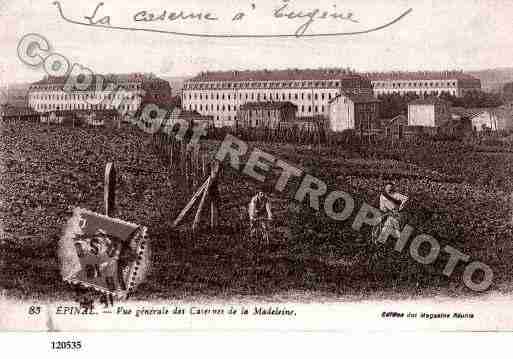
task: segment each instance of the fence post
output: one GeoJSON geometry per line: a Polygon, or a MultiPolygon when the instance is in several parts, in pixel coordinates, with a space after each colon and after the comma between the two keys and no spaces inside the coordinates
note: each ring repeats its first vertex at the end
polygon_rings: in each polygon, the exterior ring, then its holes
{"type": "Polygon", "coordinates": [[[189,184],[189,160],[190,160],[189,156],[189,152],[185,150],[184,156],[185,160],[185,173],[186,185],[188,188],[189,184]]]}
{"type": "Polygon", "coordinates": [[[112,217],[114,215],[115,207],[115,200],[116,178],[116,172],[113,162],[108,162],[105,169],[104,194],[104,199],[105,213],[108,217],[112,217]]]}
{"type": "Polygon", "coordinates": [[[202,157],[202,179],[205,178],[206,172],[206,154],[203,154],[202,157]]]}
{"type": "Polygon", "coordinates": [[[169,147],[169,163],[171,168],[173,168],[174,162],[174,143],[171,143],[169,147]]]}
{"type": "Polygon", "coordinates": [[[213,228],[218,227],[219,197],[218,179],[220,168],[220,163],[216,161],[212,167],[211,171],[211,175],[210,177],[212,180],[210,191],[210,227],[213,228]]]}

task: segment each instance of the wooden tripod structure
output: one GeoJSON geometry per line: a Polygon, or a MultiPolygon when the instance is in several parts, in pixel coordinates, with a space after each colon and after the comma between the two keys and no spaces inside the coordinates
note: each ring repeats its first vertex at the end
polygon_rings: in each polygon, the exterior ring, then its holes
{"type": "Polygon", "coordinates": [[[220,162],[215,161],[210,175],[207,179],[194,194],[189,202],[180,213],[171,226],[174,228],[180,225],[180,224],[194,206],[196,202],[200,199],[199,205],[195,215],[192,227],[192,231],[196,231],[198,229],[203,211],[206,203],[208,203],[210,207],[210,227],[213,228],[217,226],[218,208],[219,197],[218,188],[218,180],[220,169],[220,162]]]}

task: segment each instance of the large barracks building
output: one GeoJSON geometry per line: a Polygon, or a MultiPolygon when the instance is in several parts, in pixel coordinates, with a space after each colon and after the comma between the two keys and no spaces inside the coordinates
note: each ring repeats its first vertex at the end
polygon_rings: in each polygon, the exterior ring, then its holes
{"type": "Polygon", "coordinates": [[[213,116],[216,126],[232,126],[237,119],[237,112],[241,106],[249,102],[290,102],[297,106],[297,117],[323,116],[328,117],[330,112],[329,107],[330,101],[339,95],[368,95],[416,93],[421,96],[435,96],[446,93],[462,97],[466,92],[481,89],[481,81],[460,71],[428,72],[418,72],[356,73],[349,70],[335,69],[293,70],[281,70],[204,72],[184,83],[182,98],[182,105],[184,109],[198,112],[203,115],[213,116]]]}
{"type": "MultiPolygon", "coordinates": [[[[46,77],[40,81],[33,83],[30,87],[28,95],[28,104],[34,110],[41,113],[59,110],[63,111],[82,110],[111,110],[115,109],[135,113],[139,108],[142,102],[150,102],[156,104],[166,104],[171,102],[172,91],[168,82],[151,74],[136,74],[95,75],[89,86],[83,90],[78,88],[66,93],[63,88],[68,78],[62,77],[46,77]]],[[[77,83],[84,81],[78,79],[77,83]]]]}
{"type": "Polygon", "coordinates": [[[372,82],[375,95],[388,94],[397,94],[402,95],[410,93],[414,93],[420,96],[438,96],[443,93],[445,93],[460,97],[464,96],[467,91],[481,90],[481,81],[474,77],[461,71],[446,71],[438,72],[427,71],[423,72],[375,72],[361,74],[372,82]]]}
{"type": "Polygon", "coordinates": [[[240,108],[247,103],[270,102],[289,102],[297,106],[297,117],[329,116],[329,102],[341,93],[359,95],[363,94],[372,95],[372,82],[348,70],[317,69],[319,70],[273,70],[251,71],[204,72],[184,83],[182,98],[182,105],[185,110],[196,111],[203,115],[213,116],[216,126],[232,126],[237,120],[237,114],[240,108]]]}

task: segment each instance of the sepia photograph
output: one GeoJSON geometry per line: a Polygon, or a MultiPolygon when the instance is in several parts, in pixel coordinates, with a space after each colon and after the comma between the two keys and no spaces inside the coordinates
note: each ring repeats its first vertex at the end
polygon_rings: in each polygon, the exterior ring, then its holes
{"type": "MultiPolygon", "coordinates": [[[[513,2],[493,0],[306,1],[300,0],[130,1],[0,1],[0,331],[81,331],[252,330],[513,331],[513,312],[509,311],[513,287],[513,15],[513,2]]],[[[79,350],[77,342],[51,342],[54,350],[79,350]]]]}

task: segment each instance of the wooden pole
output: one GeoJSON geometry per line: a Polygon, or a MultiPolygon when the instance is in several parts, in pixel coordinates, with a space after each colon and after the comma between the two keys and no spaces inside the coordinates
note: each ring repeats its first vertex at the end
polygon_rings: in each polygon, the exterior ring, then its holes
{"type": "Polygon", "coordinates": [[[217,204],[217,200],[216,198],[212,198],[210,204],[210,227],[213,228],[217,227],[217,221],[218,213],[217,204]]]}
{"type": "Polygon", "coordinates": [[[169,162],[171,169],[173,166],[174,157],[173,155],[174,147],[172,143],[169,146],[169,162]]]}
{"type": "Polygon", "coordinates": [[[177,227],[180,223],[185,217],[193,206],[197,200],[203,193],[207,188],[209,183],[209,179],[207,179],[204,183],[193,196],[192,198],[173,223],[172,227],[177,227]]]}
{"type": "Polygon", "coordinates": [[[189,184],[189,160],[188,151],[184,151],[185,165],[185,175],[186,185],[188,188],[189,184]]]}
{"type": "Polygon", "coordinates": [[[213,228],[217,227],[218,223],[218,207],[219,199],[218,180],[218,176],[220,169],[220,164],[216,161],[213,166],[211,171],[211,175],[210,177],[212,181],[210,185],[209,193],[210,205],[210,227],[213,228]]]}
{"type": "Polygon", "coordinates": [[[104,194],[104,198],[105,214],[110,217],[114,216],[115,206],[115,200],[116,178],[116,173],[113,162],[109,162],[106,166],[105,171],[104,194]]]}
{"type": "Polygon", "coordinates": [[[212,182],[212,178],[207,179],[207,185],[203,192],[203,195],[200,202],[197,212],[196,212],[192,228],[193,231],[196,231],[199,224],[204,205],[207,197],[209,193],[209,189],[210,185],[212,182]]]}
{"type": "Polygon", "coordinates": [[[202,159],[202,178],[204,178],[206,174],[206,154],[203,154],[202,159]]]}

